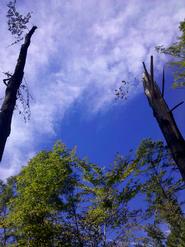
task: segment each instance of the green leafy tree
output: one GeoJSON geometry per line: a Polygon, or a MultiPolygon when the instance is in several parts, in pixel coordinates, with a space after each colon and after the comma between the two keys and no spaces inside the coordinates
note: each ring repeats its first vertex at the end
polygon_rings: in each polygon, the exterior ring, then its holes
{"type": "Polygon", "coordinates": [[[11,230],[7,225],[6,220],[6,218],[9,212],[9,208],[8,204],[10,200],[14,197],[14,189],[15,181],[14,177],[10,177],[7,182],[7,183],[2,182],[4,181],[0,181],[0,233],[1,231],[0,238],[0,242],[2,246],[6,246],[7,243],[10,238],[13,237],[11,230]]]}
{"type": "Polygon", "coordinates": [[[77,179],[73,175],[71,167],[74,161],[74,157],[72,151],[71,153],[67,151],[64,145],[58,143],[54,148],[54,150],[49,152],[41,152],[29,162],[28,166],[24,167],[21,172],[16,178],[17,190],[17,196],[11,200],[10,207],[10,211],[7,220],[7,224],[14,228],[17,241],[19,245],[28,246],[52,246],[53,242],[60,243],[66,243],[66,247],[72,240],[73,230],[71,225],[68,224],[65,218],[65,213],[67,213],[70,203],[67,199],[73,190],[77,179]]]}
{"type": "Polygon", "coordinates": [[[149,139],[142,142],[137,152],[137,158],[138,164],[137,168],[142,176],[140,176],[141,189],[144,194],[146,199],[147,207],[145,210],[145,219],[153,219],[153,224],[147,224],[145,230],[150,238],[155,242],[156,246],[164,246],[164,242],[169,239],[167,235],[160,228],[161,224],[164,227],[166,223],[166,229],[173,233],[173,242],[175,239],[176,246],[180,246],[181,239],[180,235],[184,236],[184,223],[185,221],[181,203],[184,203],[178,201],[178,193],[184,189],[184,185],[183,181],[179,177],[173,161],[172,160],[168,149],[164,146],[162,142],[154,142],[149,139]]]}
{"type": "MultiPolygon", "coordinates": [[[[96,166],[78,158],[75,154],[75,150],[70,151],[60,142],[55,145],[53,150],[48,152],[42,151],[32,159],[21,171],[15,178],[16,182],[15,194],[9,203],[9,211],[5,221],[7,226],[11,231],[13,238],[12,242],[17,246],[92,246],[98,246],[103,240],[102,233],[100,230],[101,221],[97,217],[99,217],[98,210],[92,209],[93,202],[88,201],[91,196],[92,187],[82,180],[82,177],[88,177],[87,173],[81,174],[85,166],[90,171],[98,169],[100,171],[102,170],[96,166]]],[[[98,186],[100,178],[94,172],[89,180],[98,186]]],[[[98,193],[102,193],[97,186],[98,193]]]]}
{"type": "MultiPolygon", "coordinates": [[[[114,162],[113,166],[107,171],[98,167],[94,164],[82,164],[83,172],[82,171],[83,176],[82,179],[87,182],[81,186],[83,186],[83,191],[89,198],[90,205],[86,214],[85,220],[86,224],[95,228],[99,230],[99,245],[94,246],[119,246],[118,242],[119,243],[124,242],[124,244],[129,243],[133,241],[133,230],[136,226],[136,220],[140,210],[135,210],[129,209],[128,205],[135,196],[139,188],[136,184],[131,181],[127,183],[126,179],[131,175],[134,169],[135,164],[129,164],[127,158],[117,155],[114,162]],[[110,240],[110,234],[112,236],[110,240]],[[112,231],[114,234],[112,235],[112,231]]],[[[129,246],[128,244],[123,246],[129,246]]]]}
{"type": "Polygon", "coordinates": [[[184,185],[179,177],[168,150],[161,142],[154,142],[149,139],[142,142],[137,151],[136,155],[130,154],[127,158],[117,154],[113,165],[107,170],[96,165],[80,159],[75,154],[75,149],[71,151],[66,148],[64,144],[58,142],[51,151],[44,151],[37,154],[19,174],[6,184],[1,183],[2,191],[0,199],[2,207],[6,206],[6,212],[2,210],[1,227],[6,232],[2,237],[2,241],[6,240],[7,246],[63,246],[76,247],[104,246],[108,247],[115,246],[132,246],[132,242],[139,246],[149,246],[154,247],[173,246],[174,241],[180,247],[184,240],[184,217],[181,203],[178,199],[178,193],[184,189],[184,185]],[[171,233],[168,234],[164,231],[164,227],[171,233]]]}
{"type": "Polygon", "coordinates": [[[175,81],[173,85],[176,88],[183,88],[181,87],[185,86],[185,20],[181,22],[180,21],[179,29],[181,33],[181,35],[182,36],[178,37],[178,41],[166,48],[162,46],[157,46],[156,48],[158,52],[170,55],[175,58],[176,58],[175,61],[170,62],[170,63],[174,69],[175,73],[174,72],[175,77],[175,81]]]}

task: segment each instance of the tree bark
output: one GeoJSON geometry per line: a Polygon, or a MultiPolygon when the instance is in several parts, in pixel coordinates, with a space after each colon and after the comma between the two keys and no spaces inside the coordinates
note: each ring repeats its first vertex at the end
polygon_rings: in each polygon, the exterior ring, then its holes
{"type": "Polygon", "coordinates": [[[33,26],[31,30],[26,34],[25,40],[22,46],[21,47],[19,55],[15,69],[13,74],[10,78],[7,84],[7,88],[6,88],[4,100],[1,107],[0,112],[0,160],[1,162],[5,146],[7,139],[10,134],[11,130],[11,125],[13,113],[16,103],[17,96],[17,92],[22,82],[23,77],[24,73],[24,69],[26,61],[27,53],[28,48],[30,44],[31,38],[33,34],[37,28],[36,26],[33,26]]]}
{"type": "MultiPolygon", "coordinates": [[[[185,183],[185,141],[180,131],[177,126],[177,125],[173,116],[172,110],[176,108],[175,106],[171,111],[169,108],[164,98],[164,85],[163,85],[162,94],[157,84],[154,80],[153,71],[153,57],[151,57],[150,74],[148,72],[146,68],[144,62],[143,64],[145,73],[144,71],[143,83],[145,95],[146,95],[149,103],[153,111],[153,114],[157,121],[169,148],[171,152],[173,158],[179,170],[184,181],[185,183]]],[[[164,78],[163,80],[163,84],[164,84],[164,78]]]]}

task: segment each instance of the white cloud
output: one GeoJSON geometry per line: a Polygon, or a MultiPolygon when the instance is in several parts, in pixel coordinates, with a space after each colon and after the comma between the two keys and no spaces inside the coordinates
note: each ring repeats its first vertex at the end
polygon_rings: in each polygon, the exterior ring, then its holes
{"type": "MultiPolygon", "coordinates": [[[[31,102],[32,118],[26,126],[20,117],[15,113],[12,126],[12,132],[7,144],[3,161],[0,168],[0,176],[4,178],[16,172],[38,149],[38,145],[41,141],[40,137],[51,138],[58,136],[55,130],[56,120],[61,122],[65,113],[77,99],[85,100],[90,113],[95,113],[108,107],[114,97],[113,93],[115,89],[123,79],[130,81],[129,98],[133,97],[142,89],[132,84],[133,78],[142,78],[142,61],[148,61],[151,54],[154,54],[154,46],[161,44],[169,44],[176,38],[178,22],[184,18],[185,8],[184,1],[169,0],[167,4],[165,0],[148,1],[130,0],[132,1],[94,0],[82,1],[78,0],[62,1],[57,0],[37,1],[18,1],[18,7],[25,11],[33,11],[32,23],[38,25],[38,29],[33,36],[28,55],[25,74],[32,95],[35,101],[31,102]]],[[[11,38],[7,31],[4,17],[6,10],[1,2],[1,25],[0,34],[1,38],[0,61],[0,69],[4,71],[12,71],[15,65],[19,48],[15,47],[6,48],[11,42],[11,38]]],[[[160,57],[155,54],[155,62],[160,69],[160,57]]],[[[5,87],[1,84],[1,96],[5,87]]]]}

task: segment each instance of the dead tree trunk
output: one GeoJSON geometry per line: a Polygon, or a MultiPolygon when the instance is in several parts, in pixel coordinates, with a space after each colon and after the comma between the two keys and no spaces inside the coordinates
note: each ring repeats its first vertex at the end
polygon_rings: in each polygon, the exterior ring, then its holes
{"type": "Polygon", "coordinates": [[[144,63],[143,64],[144,68],[144,72],[143,83],[145,95],[146,95],[149,103],[153,111],[154,117],[155,117],[157,121],[169,148],[171,152],[173,158],[179,170],[184,181],[185,183],[185,141],[181,133],[178,128],[174,118],[173,115],[172,111],[184,102],[182,102],[174,107],[170,110],[164,98],[164,71],[163,74],[163,78],[162,93],[160,90],[157,84],[154,79],[153,66],[153,57],[151,57],[150,72],[149,74],[144,63]]]}
{"type": "Polygon", "coordinates": [[[29,48],[31,38],[33,34],[37,27],[33,26],[31,30],[28,33],[25,38],[24,44],[21,47],[19,55],[15,69],[13,74],[9,79],[7,84],[7,88],[6,88],[4,100],[1,107],[0,112],[0,160],[1,162],[6,142],[7,139],[10,134],[11,130],[11,124],[13,113],[16,103],[17,96],[17,92],[21,84],[23,77],[24,73],[24,69],[26,61],[28,46],[29,48]]]}

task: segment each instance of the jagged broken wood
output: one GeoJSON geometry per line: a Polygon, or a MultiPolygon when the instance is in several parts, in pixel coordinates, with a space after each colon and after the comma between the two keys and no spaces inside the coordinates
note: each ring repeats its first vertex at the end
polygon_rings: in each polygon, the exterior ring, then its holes
{"type": "Polygon", "coordinates": [[[14,109],[16,104],[17,94],[18,91],[23,79],[25,63],[26,63],[27,51],[30,44],[31,38],[33,34],[37,28],[36,26],[33,26],[31,30],[29,31],[25,37],[25,40],[21,47],[19,55],[15,69],[13,74],[9,79],[7,83],[4,100],[1,107],[0,112],[0,160],[1,162],[5,146],[7,139],[10,134],[11,130],[11,123],[14,109]]]}
{"type": "Polygon", "coordinates": [[[173,158],[181,174],[184,181],[185,181],[185,141],[179,129],[178,128],[173,115],[172,111],[180,105],[182,104],[182,102],[177,105],[170,110],[164,98],[164,86],[165,80],[164,71],[163,69],[162,91],[159,88],[156,82],[155,82],[153,74],[154,74],[153,69],[153,58],[151,55],[150,74],[149,74],[147,70],[144,62],[143,61],[144,72],[143,83],[145,95],[146,95],[149,103],[153,111],[154,117],[155,117],[157,121],[169,148],[171,152],[173,158]]]}

